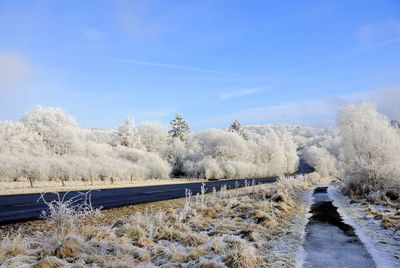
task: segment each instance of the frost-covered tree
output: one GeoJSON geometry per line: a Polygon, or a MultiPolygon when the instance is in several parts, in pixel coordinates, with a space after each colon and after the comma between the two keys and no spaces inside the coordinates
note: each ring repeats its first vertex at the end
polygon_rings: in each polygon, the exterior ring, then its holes
{"type": "Polygon", "coordinates": [[[141,141],[140,148],[141,148],[149,152],[154,152],[158,153],[162,155],[168,142],[169,137],[168,134],[168,129],[163,125],[159,123],[155,122],[147,122],[140,125],[138,129],[139,136],[141,141]]]}
{"type": "Polygon", "coordinates": [[[167,160],[170,164],[172,167],[172,176],[177,177],[184,176],[185,174],[183,170],[183,161],[184,157],[188,154],[188,151],[186,147],[184,142],[179,139],[174,139],[170,140],[163,153],[163,158],[167,160]]]}
{"type": "Polygon", "coordinates": [[[296,152],[296,147],[289,135],[283,133],[279,137],[273,130],[265,136],[254,134],[250,135],[248,140],[243,139],[240,135],[235,132],[231,132],[215,129],[210,129],[195,134],[194,138],[197,142],[200,148],[196,151],[186,155],[183,162],[183,168],[188,176],[194,176],[210,178],[233,178],[262,177],[281,174],[295,171],[298,166],[298,158],[296,152]]]}
{"type": "Polygon", "coordinates": [[[248,139],[248,135],[246,131],[244,129],[241,124],[238,120],[235,120],[231,125],[228,130],[231,132],[235,132],[241,136],[245,139],[247,140],[248,139]]]}
{"type": "Polygon", "coordinates": [[[187,122],[184,120],[182,115],[181,114],[177,114],[175,119],[170,122],[171,129],[169,132],[170,135],[174,138],[178,138],[182,141],[186,141],[187,137],[188,133],[189,135],[190,128],[187,122]]]}
{"type": "Polygon", "coordinates": [[[137,147],[138,143],[139,143],[138,139],[139,137],[135,128],[135,124],[133,119],[129,118],[127,118],[123,124],[119,127],[118,134],[118,141],[119,145],[127,147],[137,147]]]}
{"type": "Polygon", "coordinates": [[[337,160],[332,154],[330,154],[328,150],[323,147],[319,147],[314,145],[304,148],[302,151],[302,155],[307,164],[315,168],[316,171],[323,177],[338,177],[337,160]]]}
{"type": "Polygon", "coordinates": [[[29,131],[35,132],[40,138],[48,150],[53,153],[58,155],[69,154],[81,150],[81,147],[78,135],[78,125],[75,119],[70,116],[65,114],[60,108],[44,108],[41,106],[36,106],[33,110],[24,115],[21,121],[27,127],[29,131]]]}
{"type": "Polygon", "coordinates": [[[0,152],[4,152],[10,154],[25,153],[33,155],[41,155],[46,154],[46,149],[42,141],[40,136],[35,132],[31,131],[23,124],[19,122],[15,123],[9,122],[0,122],[0,152]]]}
{"type": "Polygon", "coordinates": [[[342,155],[340,158],[343,165],[344,174],[346,181],[347,189],[356,194],[364,194],[376,190],[391,186],[400,184],[400,136],[390,124],[387,118],[377,112],[375,106],[369,103],[365,103],[357,105],[350,105],[343,108],[339,113],[338,120],[341,129],[342,141],[342,155]]]}

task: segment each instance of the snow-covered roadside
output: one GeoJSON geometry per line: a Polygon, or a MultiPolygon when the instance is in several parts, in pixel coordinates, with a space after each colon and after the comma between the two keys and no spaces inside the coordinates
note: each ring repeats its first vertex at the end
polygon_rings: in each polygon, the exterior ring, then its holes
{"type": "Polygon", "coordinates": [[[336,206],[345,223],[353,226],[357,235],[365,246],[367,250],[371,255],[377,266],[378,267],[400,267],[400,235],[389,230],[385,230],[380,224],[379,222],[370,217],[368,217],[360,205],[355,203],[350,204],[350,199],[342,194],[340,190],[331,186],[328,191],[330,197],[333,201],[333,204],[336,206]]]}
{"type": "Polygon", "coordinates": [[[303,260],[304,253],[302,245],[305,237],[305,226],[307,225],[310,214],[308,213],[310,207],[312,190],[305,190],[296,201],[296,209],[288,219],[285,228],[277,230],[277,236],[281,238],[269,241],[270,250],[265,253],[267,255],[267,259],[271,260],[268,267],[301,267],[303,260]]]}
{"type": "Polygon", "coordinates": [[[303,245],[305,240],[306,232],[306,227],[312,214],[310,212],[310,208],[313,201],[312,196],[313,190],[309,190],[304,193],[304,203],[302,207],[304,207],[304,209],[301,214],[302,216],[300,219],[300,221],[297,226],[301,230],[301,234],[300,239],[301,243],[298,247],[296,253],[296,268],[300,268],[303,266],[305,258],[305,251],[303,245]]]}
{"type": "Polygon", "coordinates": [[[180,184],[192,183],[205,182],[205,180],[193,179],[192,180],[186,179],[153,179],[155,180],[147,179],[149,180],[137,181],[133,182],[135,183],[107,184],[81,185],[74,185],[72,181],[70,185],[63,186],[60,186],[52,184],[44,184],[37,187],[29,188],[25,185],[17,185],[10,183],[0,183],[0,195],[29,194],[33,193],[54,192],[80,191],[104,189],[123,188],[153,186],[159,185],[180,184]]]}

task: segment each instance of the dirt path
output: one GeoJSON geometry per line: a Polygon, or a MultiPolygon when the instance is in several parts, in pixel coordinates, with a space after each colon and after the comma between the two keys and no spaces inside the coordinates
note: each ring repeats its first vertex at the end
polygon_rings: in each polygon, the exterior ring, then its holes
{"type": "Polygon", "coordinates": [[[344,222],[333,202],[330,198],[327,191],[327,187],[318,187],[314,190],[313,197],[313,202],[310,212],[312,215],[306,228],[306,234],[305,241],[303,246],[305,255],[304,259],[303,268],[318,267],[338,267],[342,268],[349,267],[376,267],[376,266],[371,256],[367,251],[365,247],[355,233],[354,228],[344,222]]]}

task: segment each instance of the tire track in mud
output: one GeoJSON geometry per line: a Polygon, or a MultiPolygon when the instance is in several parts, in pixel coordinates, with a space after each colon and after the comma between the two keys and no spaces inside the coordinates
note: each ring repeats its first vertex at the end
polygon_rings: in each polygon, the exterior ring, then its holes
{"type": "Polygon", "coordinates": [[[376,266],[371,256],[366,249],[364,245],[356,234],[353,227],[345,223],[338,211],[336,206],[333,205],[333,201],[328,194],[328,187],[318,187],[314,190],[313,197],[313,203],[310,210],[311,216],[306,227],[306,232],[305,241],[303,245],[305,255],[302,268],[321,267],[327,268],[334,267],[338,267],[342,268],[349,267],[376,267],[376,266]]]}

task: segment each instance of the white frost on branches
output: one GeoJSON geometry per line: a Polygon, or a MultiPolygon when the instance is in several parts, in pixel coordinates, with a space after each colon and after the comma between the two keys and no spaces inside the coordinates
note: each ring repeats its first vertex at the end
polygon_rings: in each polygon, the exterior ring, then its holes
{"type": "Polygon", "coordinates": [[[348,188],[358,194],[362,194],[388,187],[400,184],[400,137],[387,118],[377,112],[375,106],[369,103],[364,103],[359,105],[351,105],[343,108],[339,113],[338,120],[341,129],[343,154],[341,158],[344,174],[348,188]]]}
{"type": "Polygon", "coordinates": [[[128,119],[120,126],[118,131],[111,130],[83,128],[79,126],[74,118],[66,114],[60,108],[46,108],[38,106],[25,115],[20,122],[0,122],[0,182],[27,182],[33,187],[37,183],[65,185],[66,183],[107,184],[132,182],[139,179],[158,178],[167,178],[172,176],[210,178],[233,178],[260,177],[283,174],[297,170],[298,160],[295,144],[290,133],[284,129],[270,129],[264,133],[257,133],[246,131],[237,123],[234,131],[211,129],[196,133],[190,133],[188,124],[180,114],[170,123],[172,128],[169,132],[167,127],[159,123],[153,122],[144,123],[137,127],[132,119],[128,119]]]}

